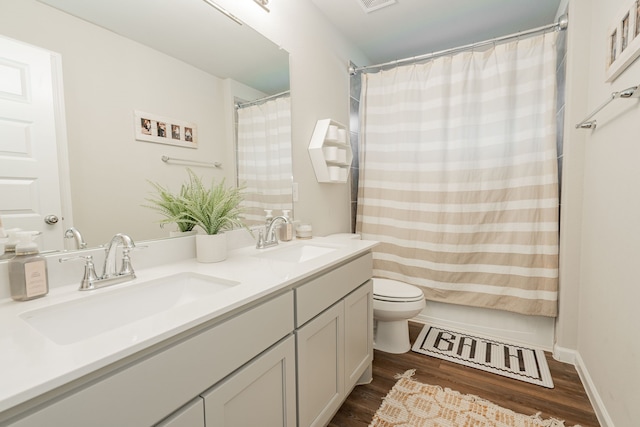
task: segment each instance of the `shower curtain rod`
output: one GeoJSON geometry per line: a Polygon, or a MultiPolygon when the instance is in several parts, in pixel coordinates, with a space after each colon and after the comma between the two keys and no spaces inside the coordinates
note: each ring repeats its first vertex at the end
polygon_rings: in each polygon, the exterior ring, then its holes
{"type": "Polygon", "coordinates": [[[450,54],[465,51],[492,44],[544,32],[551,30],[559,31],[564,30],[568,27],[568,19],[566,15],[562,15],[556,23],[547,25],[524,31],[491,39],[462,46],[416,56],[408,58],[391,61],[384,63],[359,67],[349,67],[350,74],[354,75],[360,72],[367,72],[368,70],[379,69],[395,66],[407,63],[413,63],[436,58],[450,54]]]}
{"type": "Polygon", "coordinates": [[[236,109],[243,108],[252,105],[260,103],[271,99],[280,97],[288,94],[291,92],[288,90],[276,94],[267,96],[259,99],[254,100],[236,104],[236,109]]]}

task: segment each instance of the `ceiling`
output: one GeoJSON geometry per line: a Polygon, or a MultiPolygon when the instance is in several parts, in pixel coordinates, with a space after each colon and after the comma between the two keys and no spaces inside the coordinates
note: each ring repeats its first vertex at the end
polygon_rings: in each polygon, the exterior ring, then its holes
{"type": "Polygon", "coordinates": [[[346,38],[355,44],[370,60],[370,64],[355,64],[359,66],[377,64],[477,42],[553,23],[561,0],[397,0],[394,4],[366,13],[362,4],[379,4],[385,1],[357,0],[310,0],[346,38]]]}
{"type": "Polygon", "coordinates": [[[90,22],[176,58],[221,78],[231,78],[268,94],[278,93],[289,88],[289,54],[264,37],[247,25],[239,25],[202,1],[146,0],[120,0],[98,1],[76,0],[37,0],[43,3],[90,22]]]}
{"type": "MultiPolygon", "coordinates": [[[[229,77],[270,94],[284,90],[288,85],[288,54],[247,26],[239,26],[202,1],[181,2],[179,8],[173,0],[121,0],[99,1],[73,0],[38,0],[45,3],[173,56],[220,77],[229,77]]],[[[307,0],[312,2],[342,34],[364,53],[370,62],[356,66],[377,64],[477,42],[553,23],[561,0],[396,0],[394,4],[366,13],[362,4],[380,4],[394,0],[307,0]]]]}

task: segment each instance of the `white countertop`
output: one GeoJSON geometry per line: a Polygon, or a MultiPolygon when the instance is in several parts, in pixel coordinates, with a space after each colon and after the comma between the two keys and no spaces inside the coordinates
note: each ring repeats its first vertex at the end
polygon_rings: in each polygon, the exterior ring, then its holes
{"type": "MultiPolygon", "coordinates": [[[[283,243],[274,248],[259,250],[252,246],[230,251],[225,261],[211,264],[198,263],[193,259],[137,270],[137,278],[133,281],[91,291],[79,292],[77,283],[53,288],[46,297],[26,302],[16,302],[10,299],[0,299],[0,419],[2,412],[42,394],[183,332],[251,303],[269,294],[288,288],[304,279],[371,249],[377,242],[359,240],[314,238],[283,243]],[[178,307],[159,315],[154,315],[74,343],[65,345],[57,344],[39,332],[19,316],[23,313],[69,301],[80,301],[84,298],[89,298],[181,272],[192,272],[238,282],[238,284],[213,295],[178,307]],[[274,260],[256,255],[281,248],[306,243],[316,245],[335,246],[337,250],[299,264],[274,260]]],[[[89,324],[100,319],[86,318],[89,324]]]]}

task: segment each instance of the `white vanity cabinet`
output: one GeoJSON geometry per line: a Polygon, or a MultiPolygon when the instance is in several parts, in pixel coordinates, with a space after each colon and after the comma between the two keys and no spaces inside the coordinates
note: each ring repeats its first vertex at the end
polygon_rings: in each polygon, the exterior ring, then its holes
{"type": "MultiPolygon", "coordinates": [[[[289,291],[225,320],[184,337],[176,337],[174,342],[121,366],[117,366],[88,381],[84,385],[61,391],[46,406],[8,425],[18,427],[31,427],[54,426],[76,427],[151,426],[165,419],[171,414],[285,337],[290,336],[294,327],[293,316],[293,292],[289,291]],[[259,327],[264,324],[268,318],[268,327],[259,327]]],[[[290,370],[285,370],[286,375],[291,375],[290,370]]]]}
{"type": "Polygon", "coordinates": [[[205,427],[204,408],[204,401],[202,397],[198,397],[187,404],[182,408],[181,408],[161,422],[156,425],[156,427],[205,427]]]}
{"type": "Polygon", "coordinates": [[[341,301],[324,312],[301,328],[296,332],[297,344],[298,374],[298,408],[299,426],[325,426],[346,396],[344,388],[344,305],[341,301]]]}
{"type": "MultiPolygon", "coordinates": [[[[326,426],[358,381],[370,379],[373,354],[372,255],[368,252],[342,258],[302,278],[222,315],[166,338],[162,341],[14,407],[0,414],[0,426],[23,427],[60,426],[71,427],[155,426],[162,427],[242,427],[258,425],[262,427],[326,426]]],[[[106,337],[94,338],[100,342],[108,341],[106,337]]]]}
{"type": "Polygon", "coordinates": [[[370,367],[373,356],[373,317],[372,304],[373,290],[371,278],[372,264],[371,254],[366,254],[323,275],[295,289],[296,293],[296,328],[298,375],[298,425],[301,427],[326,425],[341,405],[358,380],[370,367]]]}
{"type": "Polygon", "coordinates": [[[371,365],[373,358],[373,283],[371,279],[344,298],[344,326],[345,332],[344,336],[345,344],[344,352],[345,368],[345,390],[349,393],[353,388],[362,379],[368,383],[371,379],[371,365]],[[369,378],[363,378],[364,373],[368,373],[369,378]]]}
{"type": "Polygon", "coordinates": [[[293,336],[290,336],[230,377],[203,394],[205,409],[205,425],[219,427],[240,427],[249,426],[272,427],[296,427],[295,351],[295,341],[293,336]]]}

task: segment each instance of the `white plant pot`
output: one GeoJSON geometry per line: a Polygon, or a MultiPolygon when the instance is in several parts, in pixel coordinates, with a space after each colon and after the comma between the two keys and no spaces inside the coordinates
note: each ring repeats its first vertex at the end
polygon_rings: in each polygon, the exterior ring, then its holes
{"type": "Polygon", "coordinates": [[[184,231],[186,232],[178,231],[170,231],[169,233],[169,237],[182,237],[196,235],[197,231],[198,230],[192,230],[190,231],[184,231]]]}
{"type": "Polygon", "coordinates": [[[196,257],[198,262],[207,263],[219,262],[225,260],[227,256],[227,237],[225,233],[220,233],[215,235],[197,234],[196,237],[196,257]]]}

